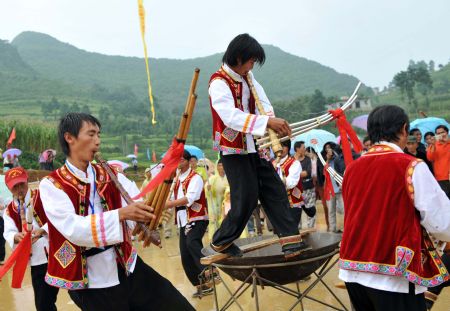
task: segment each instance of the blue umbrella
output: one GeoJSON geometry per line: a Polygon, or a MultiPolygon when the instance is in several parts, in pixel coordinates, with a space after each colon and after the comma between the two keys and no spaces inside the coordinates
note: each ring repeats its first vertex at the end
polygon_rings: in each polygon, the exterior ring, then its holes
{"type": "Polygon", "coordinates": [[[332,142],[336,143],[336,136],[333,134],[327,131],[319,129],[313,129],[309,131],[298,136],[292,141],[292,145],[291,152],[292,154],[294,152],[293,147],[295,142],[300,141],[304,141],[306,147],[310,147],[319,148],[321,151],[326,142],[332,142]]]}
{"type": "MultiPolygon", "coordinates": [[[[205,158],[203,151],[199,148],[193,145],[185,145],[184,148],[184,150],[188,151],[192,156],[196,156],[198,158],[196,159],[201,159],[205,158]]],[[[166,153],[163,153],[161,156],[162,159],[164,157],[166,153]]]]}
{"type": "Polygon", "coordinates": [[[436,127],[440,125],[444,125],[448,128],[450,127],[449,123],[444,119],[443,118],[431,117],[426,117],[428,118],[423,118],[417,119],[410,123],[410,129],[418,129],[421,131],[422,135],[422,143],[424,143],[424,136],[426,132],[430,132],[435,133],[435,131],[436,127]]]}

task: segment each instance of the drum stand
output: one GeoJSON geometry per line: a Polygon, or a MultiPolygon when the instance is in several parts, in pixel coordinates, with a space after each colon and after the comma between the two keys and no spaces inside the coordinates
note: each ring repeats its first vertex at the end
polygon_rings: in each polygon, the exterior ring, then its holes
{"type": "MultiPolygon", "coordinates": [[[[263,291],[264,286],[269,286],[278,290],[286,294],[297,298],[294,304],[287,310],[293,310],[296,306],[300,304],[300,310],[304,310],[302,301],[306,298],[333,309],[341,311],[348,311],[348,309],[325,282],[323,279],[328,272],[335,266],[339,259],[332,260],[333,256],[339,252],[338,249],[328,254],[299,261],[260,265],[251,266],[252,271],[237,289],[233,293],[223,279],[219,276],[219,280],[224,286],[226,290],[231,296],[221,308],[219,305],[216,285],[216,280],[213,279],[214,296],[216,309],[222,311],[227,309],[235,303],[241,311],[245,311],[237,300],[251,287],[251,294],[255,302],[255,310],[260,311],[258,284],[263,291]],[[258,270],[260,268],[280,267],[307,263],[326,258],[325,262],[318,272],[314,271],[313,274],[316,278],[304,291],[300,291],[299,282],[300,280],[296,282],[296,291],[282,285],[264,278],[259,275],[258,270]],[[340,305],[342,309],[338,308],[318,299],[308,296],[312,289],[320,282],[340,305]]],[[[215,263],[209,266],[212,276],[213,270],[213,266],[217,268],[225,267],[235,269],[249,269],[249,266],[241,266],[223,265],[215,263]]]]}

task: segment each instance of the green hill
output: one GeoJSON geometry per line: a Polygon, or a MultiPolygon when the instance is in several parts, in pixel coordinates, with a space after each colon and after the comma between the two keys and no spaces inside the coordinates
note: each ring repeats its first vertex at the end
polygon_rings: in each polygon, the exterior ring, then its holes
{"type": "MultiPolygon", "coordinates": [[[[145,98],[147,94],[145,68],[143,59],[135,57],[111,56],[84,51],[45,34],[30,32],[23,32],[11,42],[17,49],[22,59],[41,75],[46,78],[53,80],[62,81],[90,90],[96,84],[111,90],[129,87],[138,98],[145,98]]],[[[267,54],[267,63],[260,69],[256,69],[255,74],[258,80],[264,85],[269,96],[273,100],[292,99],[302,95],[312,94],[315,89],[319,89],[326,95],[348,95],[357,83],[357,79],[349,75],[341,74],[330,68],[323,66],[316,62],[289,54],[276,47],[268,45],[264,47],[267,54]]],[[[177,106],[184,102],[187,91],[194,67],[199,67],[201,71],[198,93],[200,106],[204,108],[207,104],[207,83],[210,76],[220,66],[222,54],[215,54],[210,56],[192,59],[181,60],[173,59],[150,59],[150,67],[154,92],[160,103],[167,107],[177,106]]]]}

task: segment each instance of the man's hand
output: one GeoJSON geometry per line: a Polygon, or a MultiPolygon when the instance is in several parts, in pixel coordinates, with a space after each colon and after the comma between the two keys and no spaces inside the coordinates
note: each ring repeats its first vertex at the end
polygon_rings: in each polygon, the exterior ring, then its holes
{"type": "Polygon", "coordinates": [[[176,206],[172,203],[175,201],[172,201],[168,200],[167,202],[166,200],[165,207],[167,209],[169,209],[174,207],[176,206]]]}
{"type": "Polygon", "coordinates": [[[279,136],[279,137],[290,136],[292,133],[291,129],[288,122],[286,120],[279,118],[269,118],[267,125],[267,127],[275,131],[279,136]]]}
{"type": "Polygon", "coordinates": [[[152,219],[156,217],[152,212],[153,212],[153,208],[140,202],[135,202],[125,207],[119,209],[119,217],[120,221],[126,220],[130,220],[140,222],[148,223],[152,219]]]}
{"type": "Polygon", "coordinates": [[[16,233],[14,236],[14,243],[18,244],[19,243],[22,241],[25,236],[25,233],[23,232],[18,232],[20,233],[16,233]]]}
{"type": "Polygon", "coordinates": [[[43,229],[37,229],[32,231],[32,243],[36,242],[39,239],[46,234],[46,231],[43,229]]]}

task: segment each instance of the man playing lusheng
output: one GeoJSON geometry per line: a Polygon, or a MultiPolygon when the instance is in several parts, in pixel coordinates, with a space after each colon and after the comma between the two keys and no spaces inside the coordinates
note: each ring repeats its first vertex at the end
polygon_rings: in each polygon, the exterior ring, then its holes
{"type": "Polygon", "coordinates": [[[273,109],[262,87],[253,77],[250,71],[256,62],[262,65],[265,60],[264,50],[256,40],[247,34],[241,34],[231,41],[223,57],[223,66],[210,78],[209,93],[213,124],[214,149],[220,151],[224,169],[230,185],[231,195],[231,209],[219,228],[214,235],[211,245],[214,250],[219,252],[228,253],[233,256],[242,256],[242,252],[233,242],[243,231],[259,199],[263,206],[280,239],[285,256],[293,256],[306,246],[300,239],[294,236],[299,234],[296,221],[290,215],[288,197],[283,183],[270,163],[258,155],[255,144],[254,136],[263,136],[267,128],[271,128],[280,135],[285,136],[291,133],[289,125],[285,120],[274,117],[273,109]],[[260,116],[255,106],[255,101],[247,82],[250,77],[268,116],[260,116]]]}
{"type": "MultiPolygon", "coordinates": [[[[67,158],[65,165],[52,173],[40,183],[40,190],[43,203],[49,222],[49,235],[50,241],[48,270],[45,281],[54,286],[68,289],[71,299],[83,310],[193,310],[187,300],[174,288],[172,284],[143,262],[130,242],[130,230],[124,227],[133,227],[134,221],[149,222],[154,216],[150,207],[138,201],[127,206],[118,189],[100,165],[90,163],[100,146],[100,123],[95,117],[82,113],[69,113],[59,123],[58,134],[61,147],[67,158]]],[[[127,192],[132,196],[138,195],[139,191],[134,183],[121,174],[117,174],[117,178],[127,192]]]]}
{"type": "Polygon", "coordinates": [[[32,247],[31,251],[32,255],[29,261],[31,268],[32,285],[34,292],[34,298],[36,310],[41,311],[48,311],[57,310],[55,303],[57,299],[58,289],[47,284],[44,279],[47,269],[47,264],[46,249],[48,249],[48,240],[47,235],[48,229],[47,218],[45,214],[39,192],[39,190],[31,190],[28,186],[28,176],[26,172],[23,168],[19,167],[7,171],[5,178],[6,185],[13,195],[13,200],[8,205],[4,216],[5,226],[4,238],[13,249],[24,237],[26,233],[22,231],[23,226],[21,214],[27,215],[28,208],[33,209],[33,219],[26,219],[27,222],[32,222],[32,247]]]}
{"type": "Polygon", "coordinates": [[[407,115],[399,106],[381,106],[374,109],[368,117],[368,136],[375,144],[360,158],[349,165],[346,171],[342,188],[346,211],[344,222],[344,230],[340,252],[340,268],[339,277],[345,281],[350,298],[355,310],[405,311],[426,310],[424,295],[426,287],[436,286],[449,279],[449,274],[427,236],[425,229],[436,238],[445,241],[450,241],[450,202],[441,189],[424,162],[402,152],[407,142],[409,122],[407,115]]]}

